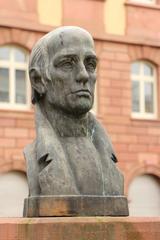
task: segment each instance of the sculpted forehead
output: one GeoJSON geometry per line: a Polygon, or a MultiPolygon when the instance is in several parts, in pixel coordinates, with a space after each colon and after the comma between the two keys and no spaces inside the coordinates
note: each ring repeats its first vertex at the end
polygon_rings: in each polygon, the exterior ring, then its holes
{"type": "Polygon", "coordinates": [[[51,32],[48,36],[47,40],[47,44],[49,51],[50,54],[54,54],[63,49],[64,51],[64,49],[67,51],[69,49],[74,51],[77,48],[82,47],[90,50],[94,50],[94,42],[92,36],[85,30],[81,28],[77,27],[61,27],[51,32]]]}

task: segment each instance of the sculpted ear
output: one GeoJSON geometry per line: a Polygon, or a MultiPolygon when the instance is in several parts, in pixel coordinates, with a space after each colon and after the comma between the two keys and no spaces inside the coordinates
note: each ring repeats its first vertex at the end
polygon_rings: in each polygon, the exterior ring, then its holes
{"type": "Polygon", "coordinates": [[[37,102],[45,95],[46,91],[46,87],[45,82],[41,73],[39,69],[39,68],[34,67],[29,70],[29,74],[32,88],[32,103],[35,104],[37,102]]]}
{"type": "Polygon", "coordinates": [[[40,96],[44,95],[46,91],[46,88],[44,82],[43,77],[39,69],[37,68],[32,68],[29,70],[29,74],[32,87],[40,96]]]}

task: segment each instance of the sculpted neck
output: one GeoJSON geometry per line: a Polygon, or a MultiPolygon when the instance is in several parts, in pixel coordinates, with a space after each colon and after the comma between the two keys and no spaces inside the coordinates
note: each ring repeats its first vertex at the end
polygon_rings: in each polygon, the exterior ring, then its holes
{"type": "Polygon", "coordinates": [[[80,137],[88,136],[88,128],[89,130],[88,121],[88,113],[78,117],[78,116],[71,115],[64,112],[58,109],[54,109],[50,106],[46,106],[42,104],[40,105],[40,109],[47,119],[53,128],[60,137],[80,137]]]}

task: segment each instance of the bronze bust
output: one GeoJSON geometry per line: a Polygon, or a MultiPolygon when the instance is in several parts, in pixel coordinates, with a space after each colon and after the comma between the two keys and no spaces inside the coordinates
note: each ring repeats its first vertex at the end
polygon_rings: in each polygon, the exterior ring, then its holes
{"type": "Polygon", "coordinates": [[[96,79],[97,58],[94,48],[94,42],[90,34],[85,30],[80,27],[60,27],[41,38],[32,50],[29,67],[29,73],[32,89],[32,101],[35,105],[36,131],[36,140],[31,144],[26,147],[24,151],[27,164],[27,172],[29,187],[29,197],[25,201],[24,216],[50,216],[91,215],[128,215],[127,201],[123,194],[123,177],[116,165],[117,160],[110,140],[103,128],[90,111],[93,105],[94,99],[94,91],[96,79]]]}

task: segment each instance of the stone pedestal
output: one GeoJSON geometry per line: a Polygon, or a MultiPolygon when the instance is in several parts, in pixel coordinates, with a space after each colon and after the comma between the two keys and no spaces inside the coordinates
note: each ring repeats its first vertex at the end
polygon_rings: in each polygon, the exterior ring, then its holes
{"type": "Polygon", "coordinates": [[[62,217],[58,217],[54,218],[16,218],[0,219],[0,240],[160,240],[160,218],[148,218],[114,217],[62,217]]]}
{"type": "Polygon", "coordinates": [[[128,206],[126,197],[122,196],[38,196],[36,197],[30,197],[25,199],[24,210],[24,217],[43,217],[64,216],[128,216],[128,206]]]}

